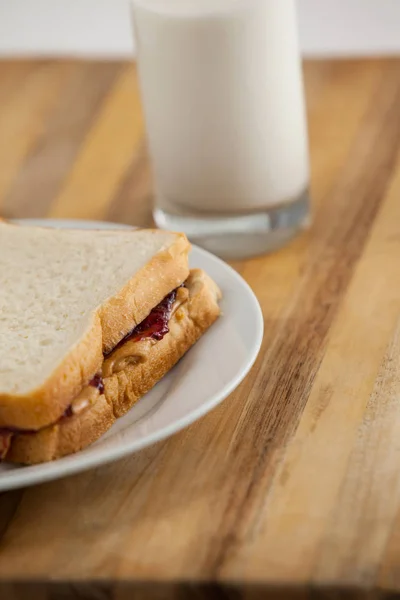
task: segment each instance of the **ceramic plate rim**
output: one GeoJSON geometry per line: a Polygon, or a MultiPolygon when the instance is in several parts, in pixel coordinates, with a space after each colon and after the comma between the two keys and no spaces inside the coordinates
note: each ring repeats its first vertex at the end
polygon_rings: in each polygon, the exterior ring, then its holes
{"type": "MultiPolygon", "coordinates": [[[[82,459],[61,466],[59,461],[44,463],[35,467],[42,467],[43,471],[26,472],[24,467],[10,470],[0,474],[0,492],[32,485],[58,479],[90,469],[101,465],[105,465],[134,453],[165,439],[187,427],[212,410],[230,395],[243,380],[251,369],[259,353],[263,337],[264,326],[262,313],[258,300],[248,284],[235,270],[219,258],[203,249],[193,245],[193,249],[202,257],[215,262],[222,269],[239,285],[246,289],[249,301],[251,302],[253,315],[257,322],[256,330],[258,334],[253,346],[243,362],[241,370],[216,392],[209,397],[196,408],[184,416],[156,431],[148,434],[142,438],[121,444],[113,448],[107,448],[92,455],[82,455],[82,459]]],[[[15,219],[14,222],[59,228],[61,224],[68,227],[67,223],[74,224],[80,229],[95,229],[97,226],[102,229],[132,229],[132,226],[109,222],[72,219],[15,219]]],[[[75,456],[80,457],[78,452],[75,456]]]]}

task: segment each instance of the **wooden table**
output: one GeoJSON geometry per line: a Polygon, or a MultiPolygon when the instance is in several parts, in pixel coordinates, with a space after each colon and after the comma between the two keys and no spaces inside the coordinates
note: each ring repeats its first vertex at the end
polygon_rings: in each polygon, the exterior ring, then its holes
{"type": "MultiPolygon", "coordinates": [[[[311,231],[274,255],[234,264],[257,293],[265,317],[265,337],[259,360],[243,384],[221,407],[181,433],[125,460],[66,479],[0,496],[0,577],[5,581],[0,596],[6,598],[13,582],[56,580],[75,583],[50,596],[50,588],[40,585],[34,588],[39,598],[263,598],[267,596],[349,590],[361,595],[400,589],[400,60],[310,62],[305,65],[311,145],[315,218],[311,231]]],[[[0,67],[0,213],[15,217],[73,217],[110,220],[145,225],[150,221],[151,177],[145,151],[144,131],[134,67],[115,63],[5,62],[0,67]]],[[[22,584],[16,597],[33,597],[22,584]]]]}

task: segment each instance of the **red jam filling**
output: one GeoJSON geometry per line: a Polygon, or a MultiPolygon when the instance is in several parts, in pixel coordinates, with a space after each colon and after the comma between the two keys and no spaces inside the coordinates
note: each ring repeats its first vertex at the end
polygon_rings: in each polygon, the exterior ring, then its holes
{"type": "Polygon", "coordinates": [[[93,378],[89,383],[89,385],[97,389],[101,395],[104,393],[104,383],[101,374],[96,374],[93,378]]]}
{"type": "Polygon", "coordinates": [[[151,312],[146,319],[145,319],[121,340],[113,350],[105,355],[108,356],[115,350],[123,346],[126,342],[134,340],[139,341],[150,338],[157,340],[161,340],[169,331],[169,322],[171,315],[173,306],[176,300],[177,290],[174,290],[164,298],[151,312]]]}

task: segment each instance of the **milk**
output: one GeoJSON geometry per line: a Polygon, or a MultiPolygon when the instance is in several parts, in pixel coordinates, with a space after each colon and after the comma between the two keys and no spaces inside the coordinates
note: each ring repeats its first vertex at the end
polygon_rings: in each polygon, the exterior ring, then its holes
{"type": "Polygon", "coordinates": [[[133,0],[135,29],[138,49],[140,80],[150,148],[157,190],[157,206],[174,213],[239,214],[253,212],[289,203],[299,197],[307,187],[309,178],[308,149],[301,66],[299,56],[294,0],[133,0]]]}

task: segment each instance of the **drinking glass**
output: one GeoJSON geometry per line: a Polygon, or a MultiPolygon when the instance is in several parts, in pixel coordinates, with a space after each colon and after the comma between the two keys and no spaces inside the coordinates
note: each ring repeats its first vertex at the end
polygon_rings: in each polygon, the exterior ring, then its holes
{"type": "Polygon", "coordinates": [[[301,61],[298,43],[295,0],[131,0],[137,51],[139,75],[149,146],[155,182],[154,220],[160,228],[184,231],[191,240],[224,257],[241,258],[270,251],[284,244],[310,222],[309,181],[309,156],[301,61]]]}

